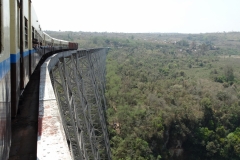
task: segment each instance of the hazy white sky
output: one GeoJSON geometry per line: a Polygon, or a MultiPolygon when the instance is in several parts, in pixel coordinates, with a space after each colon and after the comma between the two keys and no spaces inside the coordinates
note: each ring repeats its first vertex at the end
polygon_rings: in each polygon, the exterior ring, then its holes
{"type": "Polygon", "coordinates": [[[43,30],[68,31],[115,32],[162,32],[195,33],[240,31],[240,0],[32,0],[32,2],[36,11],[43,30]]]}

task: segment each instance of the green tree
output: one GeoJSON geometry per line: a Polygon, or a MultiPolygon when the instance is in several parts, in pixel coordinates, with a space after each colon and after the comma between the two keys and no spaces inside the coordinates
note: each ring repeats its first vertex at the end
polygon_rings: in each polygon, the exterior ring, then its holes
{"type": "Polygon", "coordinates": [[[233,69],[231,66],[226,66],[224,69],[224,74],[226,78],[226,80],[227,82],[232,81],[234,80],[234,76],[233,69]]]}

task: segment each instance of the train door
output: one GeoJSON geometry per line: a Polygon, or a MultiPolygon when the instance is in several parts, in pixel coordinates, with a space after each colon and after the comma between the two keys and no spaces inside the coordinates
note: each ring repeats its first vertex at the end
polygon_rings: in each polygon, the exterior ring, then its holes
{"type": "Polygon", "coordinates": [[[11,111],[12,117],[15,117],[17,113],[18,107],[19,98],[20,94],[20,51],[20,44],[23,42],[20,42],[21,38],[20,37],[20,32],[21,14],[21,5],[19,0],[17,1],[10,1],[10,13],[13,13],[9,16],[11,16],[10,21],[10,26],[11,30],[10,35],[10,42],[11,64],[11,111]]]}

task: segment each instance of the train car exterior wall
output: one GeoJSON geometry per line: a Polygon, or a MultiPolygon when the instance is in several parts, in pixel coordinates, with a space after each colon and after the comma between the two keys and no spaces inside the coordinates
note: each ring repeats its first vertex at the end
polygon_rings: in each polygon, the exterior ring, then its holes
{"type": "Polygon", "coordinates": [[[10,11],[11,15],[10,20],[10,47],[11,67],[11,111],[12,115],[15,115],[17,111],[17,109],[20,93],[20,4],[18,0],[13,0],[11,1],[10,2],[10,11]]]}
{"type": "Polygon", "coordinates": [[[1,6],[0,10],[1,14],[1,19],[0,23],[1,27],[0,36],[0,44],[1,42],[0,49],[0,93],[1,91],[0,98],[0,159],[7,159],[10,148],[11,128],[11,117],[10,112],[11,114],[10,103],[10,51],[10,13],[10,5],[8,0],[1,1],[1,6]]]}

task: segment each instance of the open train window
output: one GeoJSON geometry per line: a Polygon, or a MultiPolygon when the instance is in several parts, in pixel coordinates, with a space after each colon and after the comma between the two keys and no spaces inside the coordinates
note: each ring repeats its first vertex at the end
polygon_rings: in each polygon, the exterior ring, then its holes
{"type": "Polygon", "coordinates": [[[37,37],[36,33],[37,33],[35,29],[34,28],[33,26],[32,29],[32,46],[34,49],[37,43],[37,37]]]}
{"type": "Polygon", "coordinates": [[[43,43],[43,39],[41,35],[39,33],[39,40],[41,46],[43,43]]]}
{"type": "Polygon", "coordinates": [[[34,38],[38,40],[38,34],[36,29],[35,31],[35,37],[34,38]]]}
{"type": "Polygon", "coordinates": [[[32,39],[36,38],[35,37],[35,30],[33,26],[32,28],[32,39]]]}
{"type": "Polygon", "coordinates": [[[28,19],[27,21],[26,17],[24,17],[25,25],[25,48],[28,48],[28,19]]]}

